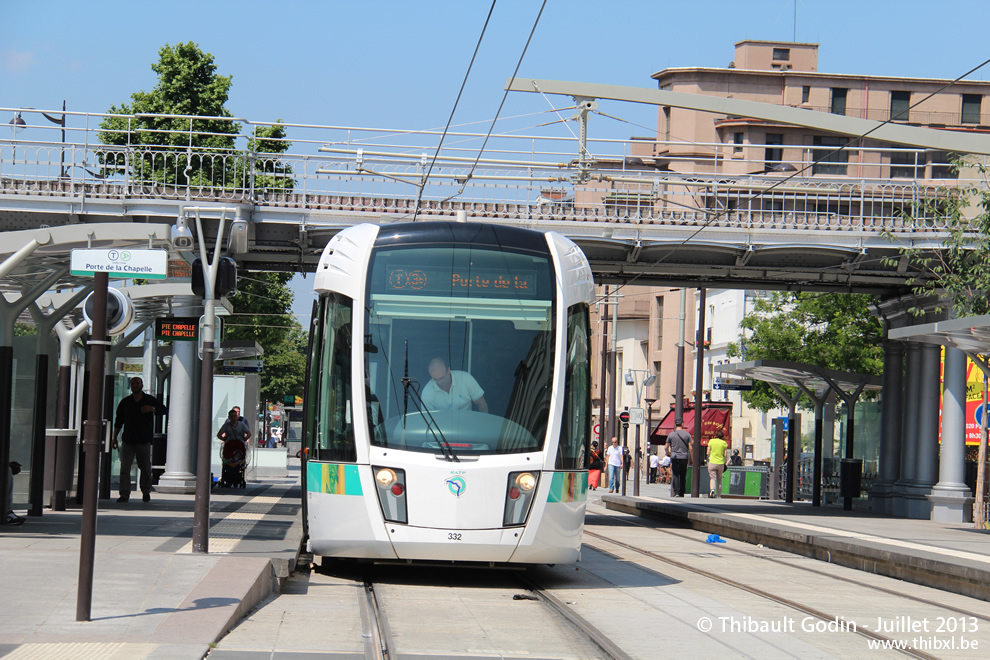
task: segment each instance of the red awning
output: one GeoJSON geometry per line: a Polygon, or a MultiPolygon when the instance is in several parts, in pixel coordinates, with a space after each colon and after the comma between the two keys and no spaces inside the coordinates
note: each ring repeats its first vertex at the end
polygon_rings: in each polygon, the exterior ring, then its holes
{"type": "MultiPolygon", "coordinates": [[[[716,431],[721,430],[726,441],[731,447],[731,421],[732,405],[723,403],[714,404],[708,403],[702,403],[702,431],[701,446],[707,446],[708,440],[714,436],[716,431]]],[[[666,436],[675,429],[675,412],[672,408],[665,416],[650,435],[650,443],[655,444],[663,444],[666,440],[666,436]]],[[[684,428],[693,435],[694,431],[694,407],[683,409],[684,428]]]]}

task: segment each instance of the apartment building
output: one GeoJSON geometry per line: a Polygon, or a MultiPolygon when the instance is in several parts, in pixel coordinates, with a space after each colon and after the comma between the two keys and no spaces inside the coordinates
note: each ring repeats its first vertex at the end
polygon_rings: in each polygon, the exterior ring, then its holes
{"type": "MultiPolygon", "coordinates": [[[[639,208],[674,217],[690,205],[705,213],[740,213],[770,222],[814,222],[815,216],[843,219],[851,225],[909,210],[919,195],[957,181],[951,154],[865,139],[851,141],[847,136],[738,116],[717,115],[679,108],[659,107],[656,139],[633,138],[626,163],[601,163],[605,167],[638,168],[672,175],[659,188],[630,185],[605,190],[591,187],[575,192],[575,201],[626,207],[633,216],[639,208]],[[763,194],[766,186],[792,176],[786,194],[763,194]],[[691,175],[679,184],[676,175],[691,175]]],[[[960,131],[990,131],[990,82],[966,81],[949,85],[951,80],[872,75],[821,73],[818,64],[819,44],[746,40],[735,43],[734,59],[724,68],[692,67],[669,68],[652,75],[659,89],[785,105],[861,118],[960,131]]],[[[739,393],[714,390],[714,365],[729,360],[725,348],[740,336],[739,323],[761,291],[707,290],[705,335],[709,344],[702,371],[706,398],[733,401],[732,444],[757,460],[770,458],[770,426],[775,415],[746,410],[739,393]]],[[[637,316],[631,327],[643,333],[638,338],[648,369],[658,377],[652,393],[654,426],[673,402],[680,292],[668,289],[624,287],[626,298],[649,302],[648,322],[637,316]]],[[[686,340],[693,343],[700,298],[695,290],[687,291],[685,310],[686,340]]],[[[685,346],[685,394],[695,390],[694,344],[685,346]]],[[[635,339],[627,336],[625,346],[637,346],[635,339]]],[[[622,347],[623,365],[631,364],[622,347]]],[[[619,302],[621,328],[623,303],[619,302]]],[[[644,360],[637,352],[636,365],[644,360]]]]}

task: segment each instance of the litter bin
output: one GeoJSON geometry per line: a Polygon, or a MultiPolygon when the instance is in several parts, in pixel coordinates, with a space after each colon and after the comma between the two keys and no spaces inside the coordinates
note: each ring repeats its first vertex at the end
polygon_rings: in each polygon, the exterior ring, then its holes
{"type": "Polygon", "coordinates": [[[852,459],[844,458],[840,460],[840,497],[845,498],[859,498],[861,489],[862,463],[862,459],[852,459]]]}

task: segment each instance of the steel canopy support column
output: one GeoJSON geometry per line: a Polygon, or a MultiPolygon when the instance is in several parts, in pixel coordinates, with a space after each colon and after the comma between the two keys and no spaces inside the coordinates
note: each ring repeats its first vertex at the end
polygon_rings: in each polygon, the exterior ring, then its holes
{"type": "Polygon", "coordinates": [[[46,428],[48,405],[48,382],[49,338],[53,329],[57,325],[61,326],[60,320],[87,296],[92,287],[86,287],[79,290],[58,308],[45,316],[36,300],[28,309],[37,327],[37,349],[35,376],[34,408],[32,418],[32,448],[29,516],[42,516],[43,508],[46,456],[46,428]]]}
{"type": "Polygon", "coordinates": [[[903,399],[904,343],[899,341],[886,340],[883,345],[884,349],[884,363],[882,381],[881,421],[881,443],[879,452],[878,479],[870,492],[875,511],[889,514],[893,512],[893,495],[894,485],[900,476],[903,414],[903,399]]]}
{"type": "Polygon", "coordinates": [[[903,416],[903,439],[901,451],[900,478],[894,483],[893,500],[893,512],[895,516],[906,517],[908,513],[907,495],[909,488],[916,484],[919,455],[919,409],[921,402],[921,345],[915,342],[908,342],[906,348],[905,390],[903,416]]]}
{"type": "Polygon", "coordinates": [[[974,499],[969,488],[965,483],[966,387],[966,354],[959,349],[946,347],[944,360],[941,439],[941,452],[939,464],[939,481],[933,488],[928,498],[931,504],[931,520],[947,522],[972,522],[972,504],[974,499]]]}
{"type": "Polygon", "coordinates": [[[824,405],[827,395],[827,391],[820,394],[811,391],[803,382],[797,382],[797,384],[813,402],[815,407],[815,439],[813,463],[812,506],[817,507],[821,506],[822,462],[824,405]]]}
{"type": "Polygon", "coordinates": [[[797,464],[795,454],[799,451],[797,439],[800,435],[800,429],[795,429],[797,417],[796,407],[801,395],[800,391],[796,396],[791,397],[775,383],[769,382],[767,383],[776,394],[787,403],[789,411],[789,419],[787,435],[787,454],[786,469],[787,477],[784,487],[785,502],[790,503],[794,501],[794,495],[797,464]]]}
{"type": "Polygon", "coordinates": [[[918,461],[917,484],[909,495],[909,518],[929,519],[931,515],[931,506],[927,497],[938,480],[939,450],[939,415],[941,347],[937,345],[926,344],[921,347],[921,360],[918,461]]]}
{"type": "Polygon", "coordinates": [[[694,407],[695,414],[691,461],[693,462],[693,474],[691,492],[691,496],[695,498],[700,496],[700,488],[702,467],[701,462],[703,454],[701,445],[702,433],[704,360],[704,341],[706,298],[706,288],[699,288],[699,314],[696,338],[696,383],[694,407]]]}

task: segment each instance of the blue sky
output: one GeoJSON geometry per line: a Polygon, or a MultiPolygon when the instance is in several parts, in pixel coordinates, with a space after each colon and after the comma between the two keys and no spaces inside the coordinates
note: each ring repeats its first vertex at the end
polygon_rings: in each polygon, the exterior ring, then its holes
{"type": "MultiPolygon", "coordinates": [[[[206,0],[159,3],[110,0],[93,2],[4,0],[0,5],[0,107],[60,108],[64,98],[70,111],[100,112],[130,100],[132,91],[153,89],[157,78],[150,68],[163,44],[193,41],[214,56],[220,74],[234,76],[228,108],[234,115],[260,121],[404,128],[441,128],[445,125],[491,5],[490,0],[340,0],[267,2],[206,0]]],[[[819,71],[953,79],[990,57],[985,34],[990,12],[988,0],[693,0],[548,0],[518,75],[522,76],[652,88],[651,72],[678,66],[725,66],[733,57],[733,44],[741,39],[790,40],[819,43],[819,71]]],[[[541,0],[498,0],[453,123],[491,120],[502,98],[504,81],[512,74],[541,5],[541,0]]],[[[632,124],[593,117],[592,136],[620,138],[647,135],[655,123],[655,108],[603,101],[601,110],[632,124]]],[[[548,102],[537,94],[511,94],[501,116],[530,115],[525,121],[536,125],[531,114],[549,110],[548,102]]],[[[311,278],[297,288],[297,312],[309,313],[311,278]]],[[[982,69],[971,77],[984,80],[990,72],[982,69]]]]}

